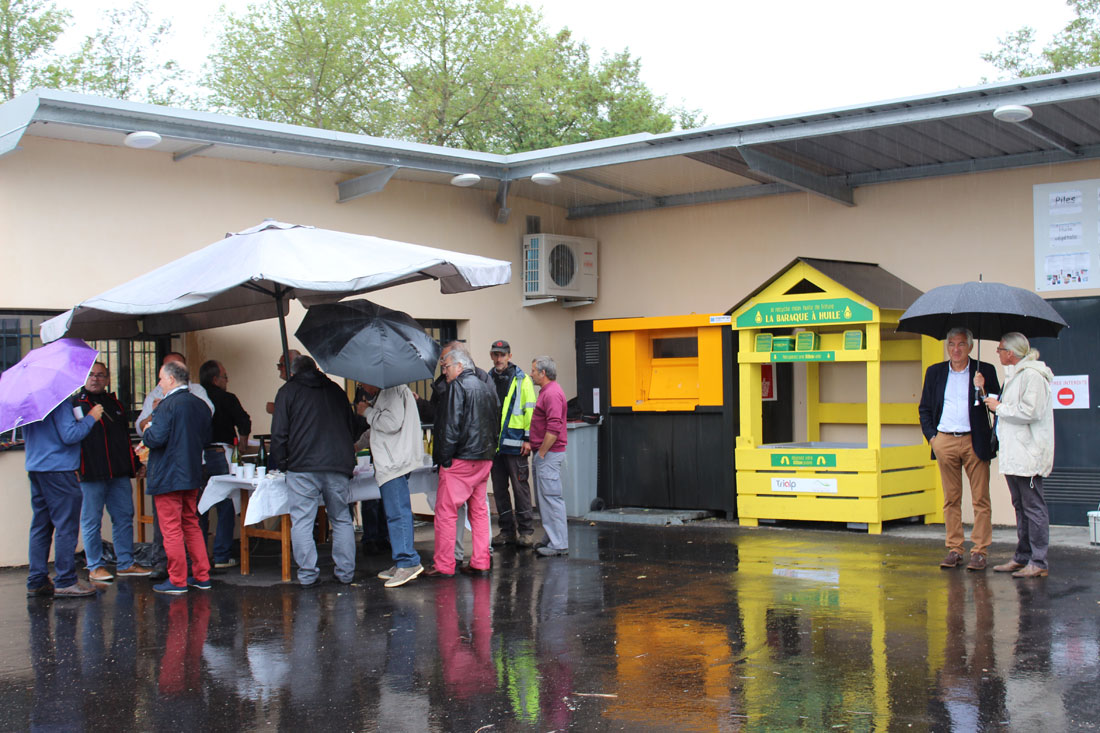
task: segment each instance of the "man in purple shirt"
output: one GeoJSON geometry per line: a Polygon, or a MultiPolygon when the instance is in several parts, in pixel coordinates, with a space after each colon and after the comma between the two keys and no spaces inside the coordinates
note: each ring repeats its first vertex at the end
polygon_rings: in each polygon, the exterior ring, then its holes
{"type": "Polygon", "coordinates": [[[95,589],[76,577],[75,554],[83,497],[78,478],[81,442],[103,414],[103,407],[97,403],[81,420],[75,417],[73,403],[67,398],[42,420],[22,426],[25,442],[25,465],[31,484],[32,519],[29,536],[29,572],[27,582],[27,596],[79,597],[95,595],[95,589]],[[51,544],[55,544],[55,583],[49,582],[48,559],[51,544]]]}
{"type": "Polygon", "coordinates": [[[566,400],[563,390],[556,381],[557,372],[555,360],[548,356],[540,356],[533,360],[530,376],[540,389],[530,427],[530,442],[533,455],[533,465],[538,495],[540,516],[547,538],[536,548],[539,556],[548,557],[568,554],[568,528],[565,502],[562,493],[561,466],[564,459],[567,441],[566,418],[566,400]]]}

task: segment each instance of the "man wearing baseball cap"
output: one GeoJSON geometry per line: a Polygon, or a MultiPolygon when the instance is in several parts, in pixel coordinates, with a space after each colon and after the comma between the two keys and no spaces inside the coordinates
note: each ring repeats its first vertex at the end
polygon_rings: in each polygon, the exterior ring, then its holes
{"type": "Polygon", "coordinates": [[[502,407],[496,453],[491,470],[493,492],[498,514],[499,533],[492,539],[492,546],[503,546],[510,543],[523,547],[532,547],[534,530],[528,459],[531,449],[529,433],[536,400],[532,379],[510,361],[511,355],[509,342],[499,339],[491,344],[490,353],[494,366],[490,374],[502,407]],[[514,495],[514,511],[512,499],[509,495],[509,481],[514,495]]]}

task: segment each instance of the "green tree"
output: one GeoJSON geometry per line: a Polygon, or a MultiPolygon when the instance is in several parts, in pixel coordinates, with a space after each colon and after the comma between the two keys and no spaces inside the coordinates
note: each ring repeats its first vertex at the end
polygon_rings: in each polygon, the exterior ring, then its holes
{"type": "Polygon", "coordinates": [[[85,38],[78,51],[68,57],[58,58],[48,65],[40,76],[47,86],[66,90],[158,104],[185,103],[181,87],[184,82],[179,66],[174,60],[158,60],[159,49],[171,29],[169,21],[156,21],[143,0],[136,0],[130,7],[112,9],[106,13],[107,23],[85,38]]]}
{"type": "Polygon", "coordinates": [[[70,17],[66,11],[58,10],[53,3],[40,0],[0,0],[0,94],[3,100],[11,99],[34,85],[42,63],[63,31],[70,17]]]}
{"type": "Polygon", "coordinates": [[[211,69],[206,81],[212,106],[247,117],[334,130],[380,135],[391,132],[392,101],[382,94],[383,85],[375,45],[379,30],[374,17],[362,11],[361,3],[344,0],[270,0],[238,16],[222,13],[222,32],[216,50],[208,62],[211,69]]]}
{"type": "Polygon", "coordinates": [[[211,58],[207,84],[214,107],[244,116],[493,152],[513,152],[643,131],[666,132],[677,122],[695,123],[698,114],[669,108],[640,81],[640,62],[625,51],[592,62],[587,45],[574,41],[568,30],[550,35],[536,10],[498,0],[270,0],[239,15],[225,15],[219,46],[211,58]]]}
{"type": "Polygon", "coordinates": [[[1100,0],[1067,0],[1066,5],[1073,9],[1075,18],[1043,48],[1035,51],[1036,35],[1034,28],[1024,27],[999,40],[1000,46],[997,50],[983,54],[981,58],[1012,78],[1039,75],[1100,65],[1100,0]]]}

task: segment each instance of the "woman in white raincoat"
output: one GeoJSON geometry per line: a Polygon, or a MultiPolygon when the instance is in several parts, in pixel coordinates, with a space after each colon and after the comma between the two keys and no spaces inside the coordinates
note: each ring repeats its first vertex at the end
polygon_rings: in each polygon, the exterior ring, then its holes
{"type": "Polygon", "coordinates": [[[1014,578],[1032,578],[1048,576],[1047,555],[1049,535],[1049,515],[1043,492],[1043,478],[1049,475],[1053,466],[1054,443],[1053,404],[1051,393],[1052,371],[1038,358],[1039,354],[1022,334],[1013,332],[1004,335],[997,350],[1006,378],[1001,395],[987,397],[985,403],[997,416],[996,434],[999,440],[999,469],[1008,484],[1016,514],[1018,541],[1014,556],[1009,562],[993,567],[996,572],[1012,572],[1014,578]]]}

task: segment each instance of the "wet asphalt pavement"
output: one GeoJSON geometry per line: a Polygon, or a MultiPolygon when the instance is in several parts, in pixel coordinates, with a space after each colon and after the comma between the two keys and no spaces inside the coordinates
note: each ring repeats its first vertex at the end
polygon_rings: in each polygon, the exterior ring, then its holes
{"type": "MultiPolygon", "coordinates": [[[[24,596],[25,569],[0,571],[0,729],[12,730],[554,731],[770,731],[803,730],[1058,731],[1097,730],[1100,695],[1100,551],[1052,547],[1050,578],[1023,581],[1001,574],[938,569],[943,543],[851,532],[696,525],[665,527],[570,524],[570,557],[541,559],[528,550],[496,550],[491,578],[420,579],[388,591],[372,574],[390,565],[387,556],[360,558],[356,584],[305,590],[278,582],[274,558],[246,580],[235,571],[215,578],[214,590],[175,598],[153,594],[149,580],[133,579],[107,584],[96,599],[33,599],[24,596]]],[[[417,532],[421,554],[430,557],[430,529],[417,532]]],[[[994,544],[991,561],[1004,561],[1010,548],[994,544]]]]}

